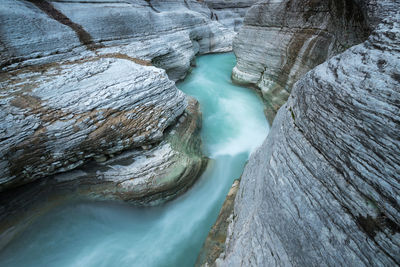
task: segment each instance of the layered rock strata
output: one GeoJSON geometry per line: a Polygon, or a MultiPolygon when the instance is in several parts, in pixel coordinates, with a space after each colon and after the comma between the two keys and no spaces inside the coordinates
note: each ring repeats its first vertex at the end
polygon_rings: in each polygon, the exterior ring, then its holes
{"type": "Polygon", "coordinates": [[[16,233],[47,207],[59,202],[48,200],[80,197],[129,201],[144,205],[153,205],[169,199],[186,190],[200,174],[206,161],[201,152],[201,143],[198,135],[199,125],[198,105],[176,88],[174,81],[183,79],[193,64],[196,54],[231,51],[234,30],[213,19],[212,12],[205,2],[184,0],[152,1],[134,0],[95,1],[63,0],[55,1],[33,0],[4,0],[0,6],[0,106],[0,202],[1,240],[3,245],[16,233]]]}
{"type": "Polygon", "coordinates": [[[104,1],[92,1],[88,2],[76,1],[20,1],[6,0],[0,8],[2,29],[0,46],[1,52],[0,66],[11,68],[19,68],[26,65],[33,65],[51,62],[58,62],[72,57],[85,58],[89,54],[98,53],[101,47],[101,54],[114,53],[121,53],[128,56],[154,62],[152,64],[165,69],[172,80],[183,78],[190,65],[196,53],[222,52],[231,50],[232,39],[234,35],[233,31],[210,19],[211,13],[207,6],[196,1],[104,1]]]}
{"type": "Polygon", "coordinates": [[[107,159],[92,161],[71,171],[66,172],[47,177],[25,185],[7,190],[0,195],[0,241],[0,248],[7,244],[12,238],[39,216],[54,206],[67,201],[83,199],[99,200],[126,201],[138,205],[155,205],[170,199],[187,190],[195,181],[206,165],[207,159],[202,156],[200,135],[201,119],[198,102],[190,98],[185,112],[178,118],[175,126],[167,129],[162,141],[154,145],[148,145],[135,149],[131,149],[107,159]]]}
{"type": "Polygon", "coordinates": [[[371,30],[365,18],[366,12],[356,1],[305,1],[284,1],[262,1],[254,5],[248,12],[245,18],[244,24],[234,42],[234,51],[237,57],[237,64],[233,71],[232,77],[235,82],[253,86],[261,90],[263,96],[266,101],[268,119],[271,123],[277,111],[286,101],[295,82],[307,72],[331,57],[348,48],[365,40],[371,30]]]}
{"type": "Polygon", "coordinates": [[[234,31],[211,19],[211,11],[206,4],[198,1],[119,1],[53,1],[35,0],[19,1],[5,0],[0,7],[1,40],[0,45],[1,84],[2,92],[0,117],[2,122],[0,165],[1,169],[0,184],[2,189],[23,184],[56,173],[71,170],[94,158],[107,158],[124,150],[158,142],[162,139],[164,130],[182,114],[186,106],[185,96],[177,90],[172,81],[182,79],[190,68],[196,54],[229,51],[234,31]]]}
{"type": "Polygon", "coordinates": [[[400,5],[399,1],[358,1],[363,7],[370,6],[367,19],[373,26],[376,21],[381,21],[364,43],[357,45],[334,57],[309,72],[295,84],[289,100],[278,112],[269,135],[264,144],[251,157],[243,173],[239,191],[235,200],[233,222],[229,228],[225,251],[214,264],[222,266],[396,266],[400,264],[400,161],[399,153],[400,143],[400,16],[398,12],[400,5]]]}
{"type": "Polygon", "coordinates": [[[236,33],[240,29],[243,23],[244,18],[249,8],[259,0],[241,0],[237,1],[225,0],[205,0],[205,2],[211,11],[211,19],[218,21],[227,27],[234,30],[236,33]]]}
{"type": "Polygon", "coordinates": [[[108,157],[128,148],[138,147],[160,141],[166,128],[183,112],[187,105],[184,94],[178,90],[163,70],[152,67],[145,67],[125,59],[105,58],[98,59],[94,58],[86,61],[60,65],[43,69],[39,72],[11,71],[5,74],[2,87],[7,89],[1,100],[2,108],[0,117],[4,127],[0,145],[2,147],[0,164],[2,172],[1,186],[3,190],[7,187],[25,183],[55,173],[69,170],[83,164],[87,159],[99,157],[108,157]]]}

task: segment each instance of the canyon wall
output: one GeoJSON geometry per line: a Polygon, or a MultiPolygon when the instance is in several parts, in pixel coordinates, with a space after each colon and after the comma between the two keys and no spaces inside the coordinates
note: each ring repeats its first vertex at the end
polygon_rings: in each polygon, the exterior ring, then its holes
{"type": "MultiPolygon", "coordinates": [[[[225,245],[226,249],[213,264],[221,266],[396,266],[400,264],[400,49],[400,1],[357,1],[360,10],[365,11],[365,21],[372,31],[366,41],[349,49],[311,70],[295,83],[288,102],[280,108],[269,135],[264,143],[251,157],[244,171],[236,198],[225,245]]],[[[315,3],[315,1],[266,1],[253,8],[252,13],[272,3],[315,3]]],[[[263,39],[256,47],[275,45],[275,40],[263,39]]],[[[290,19],[291,13],[284,17],[290,19]]]]}
{"type": "Polygon", "coordinates": [[[236,33],[240,29],[243,23],[244,18],[249,8],[259,0],[238,0],[234,1],[228,0],[205,0],[205,2],[211,11],[211,19],[218,21],[227,27],[234,30],[236,33]]]}
{"type": "Polygon", "coordinates": [[[329,58],[348,48],[365,40],[370,31],[370,25],[365,21],[366,11],[353,1],[338,0],[340,1],[261,1],[252,7],[245,18],[244,25],[240,30],[238,35],[234,40],[234,51],[237,57],[237,64],[232,73],[233,82],[253,86],[261,90],[267,109],[267,117],[271,123],[277,111],[286,101],[295,82],[311,69],[325,61],[329,58]]]}

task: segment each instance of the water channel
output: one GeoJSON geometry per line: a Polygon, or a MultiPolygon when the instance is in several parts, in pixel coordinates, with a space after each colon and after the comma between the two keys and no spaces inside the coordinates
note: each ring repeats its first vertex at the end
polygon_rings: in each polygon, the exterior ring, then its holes
{"type": "Polygon", "coordinates": [[[197,65],[184,81],[178,84],[178,88],[197,99],[200,103],[203,116],[202,138],[205,153],[211,160],[206,170],[193,187],[180,197],[162,206],[149,208],[139,208],[126,205],[97,202],[72,203],[57,207],[41,217],[0,252],[0,266],[41,266],[73,267],[78,266],[92,267],[109,266],[193,266],[198,254],[210,228],[215,221],[226,195],[230,188],[234,179],[239,178],[250,153],[262,143],[268,133],[269,127],[264,115],[262,101],[253,90],[233,85],[230,76],[235,63],[235,56],[230,53],[201,56],[197,58],[197,65]]]}

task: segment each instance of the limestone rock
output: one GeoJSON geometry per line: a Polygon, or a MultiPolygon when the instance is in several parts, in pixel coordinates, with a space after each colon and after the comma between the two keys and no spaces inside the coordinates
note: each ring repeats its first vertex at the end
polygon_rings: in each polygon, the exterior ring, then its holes
{"type": "MultiPolygon", "coordinates": [[[[111,182],[114,186],[114,192],[105,196],[101,196],[101,198],[122,200],[137,203],[144,205],[153,205],[161,203],[174,197],[179,193],[187,190],[194,182],[206,165],[207,159],[202,156],[200,133],[201,123],[201,115],[198,102],[192,98],[189,98],[189,103],[183,114],[179,117],[178,122],[166,135],[164,139],[161,143],[146,151],[137,150],[124,152],[124,153],[96,166],[87,166],[82,169],[90,179],[106,183],[111,182]]],[[[71,174],[66,173],[62,175],[70,178],[71,174]]],[[[82,176],[82,170],[78,170],[80,178],[82,176]]],[[[55,177],[56,181],[61,175],[55,177]]],[[[107,185],[108,190],[110,190],[109,185],[107,185]]]]}
{"type": "Polygon", "coordinates": [[[164,130],[180,116],[186,107],[185,97],[172,82],[185,77],[197,53],[221,52],[230,50],[234,31],[211,19],[211,12],[207,5],[198,1],[175,0],[165,1],[120,0],[70,1],[23,1],[5,0],[0,7],[0,68],[1,99],[0,166],[0,190],[10,186],[17,186],[55,173],[67,171],[76,168],[93,157],[101,163],[111,155],[130,148],[144,146],[161,141],[164,130]]]}
{"type": "MultiPolygon", "coordinates": [[[[400,5],[399,1],[373,1],[377,5],[368,21],[372,24],[379,19],[372,15],[380,16],[381,21],[367,40],[330,59],[309,72],[295,84],[289,100],[278,112],[269,135],[264,144],[251,157],[243,174],[239,191],[235,200],[234,221],[228,234],[225,253],[217,260],[216,265],[227,266],[395,266],[400,265],[400,160],[399,156],[400,140],[400,16],[398,12],[400,5]]],[[[372,0],[360,4],[369,5],[372,0]]]]}
{"type": "Polygon", "coordinates": [[[334,55],[348,48],[365,40],[369,33],[370,29],[361,6],[353,1],[336,0],[324,1],[312,1],[304,0],[296,1],[283,0],[279,1],[262,1],[254,5],[247,13],[243,26],[234,40],[234,51],[237,57],[237,64],[233,71],[232,77],[235,82],[254,86],[260,89],[267,104],[267,117],[271,122],[279,107],[285,103],[290,93],[293,84],[307,72],[334,55]]]}
{"type": "Polygon", "coordinates": [[[49,176],[19,187],[9,189],[0,194],[0,227],[2,231],[0,238],[0,249],[4,246],[17,234],[39,216],[55,205],[80,198],[101,201],[107,200],[128,202],[138,205],[156,205],[164,202],[187,190],[196,180],[205,167],[207,159],[202,156],[200,133],[201,121],[201,115],[198,102],[190,97],[185,112],[177,119],[178,123],[167,132],[163,141],[145,151],[140,148],[130,149],[118,155],[110,155],[103,158],[100,162],[92,161],[71,171],[49,176]]]}
{"type": "Polygon", "coordinates": [[[2,87],[8,89],[2,94],[0,116],[3,126],[0,144],[2,148],[0,156],[1,176],[0,180],[2,189],[8,186],[28,182],[47,175],[72,169],[80,165],[88,159],[100,155],[109,155],[126,149],[160,141],[164,131],[184,110],[186,106],[185,96],[166,75],[165,71],[153,67],[140,65],[126,59],[104,58],[94,58],[81,62],[52,66],[39,72],[23,71],[9,72],[3,75],[2,87]]]}
{"type": "MultiPolygon", "coordinates": [[[[174,81],[183,79],[193,64],[196,54],[230,51],[235,33],[233,25],[221,23],[212,16],[212,12],[205,2],[192,0],[106,0],[81,1],[77,0],[19,0],[3,0],[0,6],[0,190],[0,226],[2,230],[0,248],[34,218],[63,199],[81,197],[102,200],[107,199],[129,201],[143,205],[153,205],[170,199],[187,189],[203,170],[206,160],[201,153],[201,143],[198,134],[200,123],[197,104],[176,88],[174,81]]],[[[243,16],[243,12],[235,10],[232,14],[243,16]]]]}
{"type": "Polygon", "coordinates": [[[237,1],[225,0],[205,0],[204,1],[211,10],[211,18],[219,22],[229,28],[234,30],[236,32],[239,30],[243,23],[244,18],[249,8],[259,0],[241,0],[237,1]]]}
{"type": "Polygon", "coordinates": [[[71,57],[82,58],[97,52],[102,47],[102,53],[120,53],[136,58],[153,61],[153,65],[166,69],[171,79],[175,81],[184,77],[196,53],[222,52],[231,50],[234,32],[216,21],[211,20],[211,12],[207,6],[196,1],[185,1],[181,0],[169,1],[122,1],[118,0],[105,2],[100,0],[94,1],[21,1],[5,0],[0,9],[0,24],[2,28],[0,48],[1,53],[0,66],[7,69],[13,69],[28,65],[34,65],[70,59],[71,57]]]}

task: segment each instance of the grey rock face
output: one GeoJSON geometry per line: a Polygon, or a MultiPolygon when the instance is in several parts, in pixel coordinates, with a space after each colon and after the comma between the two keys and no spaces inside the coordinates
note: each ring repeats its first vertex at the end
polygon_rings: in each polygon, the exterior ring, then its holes
{"type": "Polygon", "coordinates": [[[244,18],[249,8],[259,0],[241,0],[237,1],[225,0],[205,0],[205,2],[211,11],[211,19],[218,21],[229,28],[234,30],[236,32],[239,30],[243,23],[244,18]]]}
{"type": "Polygon", "coordinates": [[[79,198],[97,200],[127,201],[139,205],[157,205],[170,199],[187,190],[195,181],[206,165],[207,159],[202,156],[200,135],[201,119],[198,102],[189,97],[187,107],[174,127],[166,131],[164,140],[157,144],[143,146],[142,148],[130,149],[120,154],[107,158],[98,158],[82,166],[70,171],[43,178],[25,185],[7,190],[0,194],[0,228],[3,229],[0,235],[0,249],[4,246],[17,234],[33,220],[38,216],[56,204],[62,203],[68,200],[75,200],[79,198]]]}
{"type": "Polygon", "coordinates": [[[161,141],[165,129],[183,113],[187,103],[184,96],[172,82],[184,78],[197,53],[221,52],[230,50],[234,31],[211,19],[211,11],[206,4],[198,1],[141,1],[112,1],[21,1],[5,0],[0,7],[0,36],[1,96],[0,168],[0,189],[18,185],[53,174],[73,169],[92,158],[105,159],[124,150],[161,141]]]}
{"type": "Polygon", "coordinates": [[[89,53],[94,53],[98,48],[105,47],[101,52],[116,51],[121,52],[130,56],[147,60],[154,60],[153,65],[166,69],[171,79],[176,80],[184,77],[196,53],[222,52],[231,50],[232,39],[234,35],[233,31],[210,19],[210,11],[207,6],[196,1],[111,1],[93,1],[89,2],[75,1],[32,1],[34,2],[5,0],[0,9],[1,39],[0,48],[2,52],[0,66],[11,68],[19,68],[25,65],[39,64],[58,61],[75,57],[84,58],[89,53]]]}
{"type": "Polygon", "coordinates": [[[200,1],[178,0],[160,1],[126,0],[62,1],[26,0],[3,0],[0,6],[0,187],[0,227],[3,231],[0,237],[0,248],[4,245],[36,216],[63,199],[79,197],[128,201],[143,205],[153,205],[172,198],[192,185],[203,169],[207,161],[202,155],[199,129],[201,122],[197,103],[186,96],[176,88],[174,81],[184,78],[197,53],[223,52],[232,50],[233,27],[223,25],[212,17],[212,12],[208,6],[200,1]]]}
{"type": "MultiPolygon", "coordinates": [[[[288,102],[279,110],[269,135],[262,147],[254,153],[246,166],[235,202],[234,220],[227,238],[226,251],[217,261],[217,265],[227,266],[396,266],[400,264],[400,90],[400,16],[398,12],[400,5],[399,1],[378,1],[374,14],[382,16],[382,20],[366,42],[351,48],[310,71],[295,84],[288,102]]],[[[377,21],[376,17],[369,17],[368,22],[377,21]]]]}
{"type": "Polygon", "coordinates": [[[163,70],[152,67],[146,67],[124,59],[102,58],[82,62],[51,67],[40,72],[7,72],[1,86],[8,89],[1,99],[2,108],[0,114],[3,126],[2,130],[0,162],[1,168],[1,184],[2,188],[27,182],[51,174],[72,169],[80,165],[87,159],[100,155],[111,155],[126,149],[160,141],[164,131],[184,110],[187,104],[183,93],[178,90],[163,70]]]}
{"type": "Polygon", "coordinates": [[[369,33],[369,26],[365,19],[366,15],[361,6],[353,1],[310,1],[306,0],[296,1],[281,0],[283,1],[262,1],[253,6],[246,15],[244,24],[234,42],[234,50],[237,57],[237,64],[233,71],[232,77],[235,82],[254,86],[260,89],[266,102],[268,110],[267,116],[271,122],[280,106],[285,103],[290,93],[293,84],[307,72],[334,55],[348,48],[365,40],[369,33]]]}

